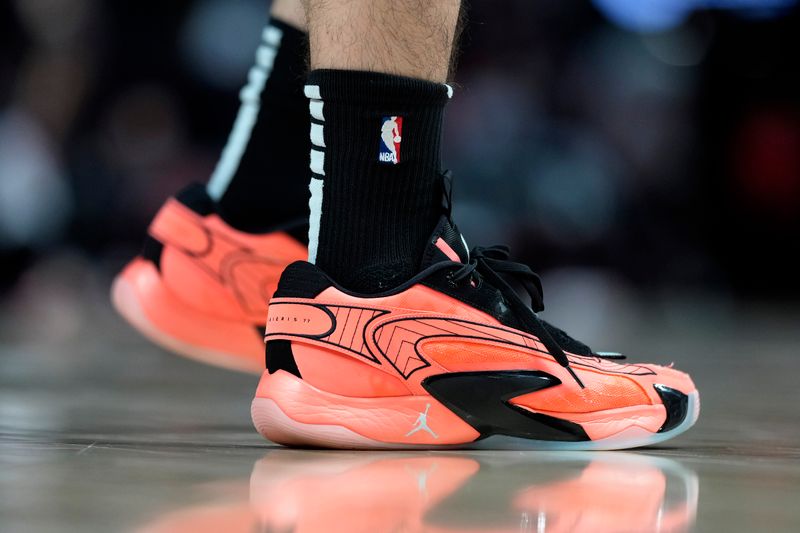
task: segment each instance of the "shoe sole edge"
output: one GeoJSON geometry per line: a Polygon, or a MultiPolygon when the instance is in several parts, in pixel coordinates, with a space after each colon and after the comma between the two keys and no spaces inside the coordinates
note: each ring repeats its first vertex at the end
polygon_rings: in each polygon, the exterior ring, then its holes
{"type": "MultiPolygon", "coordinates": [[[[255,428],[267,440],[288,446],[354,449],[459,449],[583,451],[630,449],[657,444],[676,437],[691,428],[698,419],[700,406],[698,391],[688,393],[688,407],[683,420],[673,429],[660,433],[654,433],[634,424],[610,436],[598,440],[573,442],[536,440],[500,435],[493,435],[483,439],[460,443],[440,445],[428,443],[424,444],[394,443],[377,440],[363,435],[343,425],[302,422],[291,417],[272,397],[266,396],[256,396],[251,405],[251,415],[255,428]]],[[[305,406],[302,410],[307,411],[309,406],[305,406]]],[[[291,399],[287,405],[293,405],[291,399]]]]}

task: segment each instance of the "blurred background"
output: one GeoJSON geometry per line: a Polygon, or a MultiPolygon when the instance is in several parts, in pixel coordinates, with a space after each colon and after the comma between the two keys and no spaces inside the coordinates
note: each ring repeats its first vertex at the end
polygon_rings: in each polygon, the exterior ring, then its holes
{"type": "MultiPolygon", "coordinates": [[[[700,487],[699,531],[799,531],[800,421],[796,398],[800,315],[800,17],[794,0],[471,0],[455,97],[447,110],[444,163],[455,172],[456,218],[470,245],[505,243],[544,277],[546,317],[599,350],[616,350],[690,371],[704,397],[699,425],[671,446],[646,452],[674,457],[700,487]]],[[[327,469],[304,452],[279,452],[253,464],[269,451],[252,428],[248,411],[256,377],[225,372],[165,353],[144,339],[112,311],[108,295],[112,277],[140,248],[147,224],[165,198],[190,182],[206,181],[227,138],[268,10],[265,0],[7,0],[0,3],[0,494],[0,528],[16,531],[112,531],[152,522],[192,503],[246,501],[251,471],[306,476],[327,469]]],[[[477,522],[507,515],[505,497],[551,474],[527,454],[509,467],[481,466],[496,481],[469,486],[476,503],[457,512],[477,522]]],[[[625,485],[605,489],[619,503],[625,485]]]]}
{"type": "MultiPolygon", "coordinates": [[[[800,226],[800,82],[796,50],[800,49],[800,21],[794,0],[509,0],[471,0],[457,79],[459,90],[447,113],[444,162],[456,175],[456,216],[471,245],[505,242],[545,277],[546,303],[588,333],[601,333],[616,310],[635,318],[641,309],[669,318],[672,301],[681,301],[680,316],[701,317],[707,325],[754,306],[794,306],[800,296],[798,233],[800,226]]],[[[3,270],[0,305],[6,333],[19,334],[19,317],[67,336],[79,332],[86,302],[96,301],[100,314],[107,312],[106,293],[112,274],[137,252],[149,220],[166,197],[189,182],[206,180],[226,139],[238,107],[238,92],[247,75],[268,9],[264,0],[195,0],[108,2],[97,0],[14,0],[0,4],[0,258],[3,270]]]]}

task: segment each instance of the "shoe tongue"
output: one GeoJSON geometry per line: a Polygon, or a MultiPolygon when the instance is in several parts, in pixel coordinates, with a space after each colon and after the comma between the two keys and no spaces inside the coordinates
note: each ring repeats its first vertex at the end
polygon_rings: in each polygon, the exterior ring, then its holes
{"type": "Polygon", "coordinates": [[[447,216],[442,216],[431,236],[422,258],[421,264],[421,268],[424,269],[434,264],[445,261],[451,261],[465,263],[469,262],[469,250],[465,240],[455,224],[452,223],[447,216]]]}

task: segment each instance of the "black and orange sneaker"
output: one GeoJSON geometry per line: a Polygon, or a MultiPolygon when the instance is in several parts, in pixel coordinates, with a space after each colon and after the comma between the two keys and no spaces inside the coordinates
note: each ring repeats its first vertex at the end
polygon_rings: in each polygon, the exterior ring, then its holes
{"type": "Polygon", "coordinates": [[[269,305],[266,333],[267,363],[252,404],[252,420],[263,437],[285,445],[362,448],[516,447],[573,450],[623,449],[659,443],[687,431],[699,417],[698,391],[688,375],[665,366],[621,363],[622,356],[595,352],[537,316],[543,308],[541,283],[528,266],[509,261],[507,248],[477,248],[468,253],[461,235],[446,214],[431,236],[419,273],[401,286],[381,294],[356,294],[342,287],[313,264],[298,261],[287,268],[269,305]],[[533,304],[526,304],[511,284],[524,288],[533,304]]]}
{"type": "Polygon", "coordinates": [[[155,343],[172,352],[221,367],[260,374],[264,366],[263,332],[268,301],[275,289],[281,272],[290,262],[307,258],[307,248],[297,235],[304,234],[308,227],[280,229],[257,234],[240,231],[226,223],[202,185],[193,185],[167,201],[151,223],[142,254],[131,261],[116,278],[112,287],[112,300],[119,313],[132,325],[155,343]]]}

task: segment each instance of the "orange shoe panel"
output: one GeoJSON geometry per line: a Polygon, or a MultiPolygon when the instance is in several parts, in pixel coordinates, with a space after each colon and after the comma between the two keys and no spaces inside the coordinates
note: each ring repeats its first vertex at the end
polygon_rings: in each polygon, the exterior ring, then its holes
{"type": "Polygon", "coordinates": [[[187,343],[225,352],[241,354],[246,357],[260,360],[259,366],[263,368],[264,347],[260,335],[256,329],[248,323],[223,319],[209,313],[187,306],[165,287],[154,265],[147,260],[137,259],[130,263],[121,276],[135,288],[144,313],[151,324],[158,325],[159,330],[174,338],[180,339],[187,343]]]}
{"type": "Polygon", "coordinates": [[[401,379],[373,366],[363,364],[353,358],[339,354],[331,350],[295,343],[292,348],[295,360],[303,380],[321,390],[335,394],[368,398],[381,397],[406,396],[412,393],[401,379]]]}
{"type": "Polygon", "coordinates": [[[334,331],[334,323],[335,317],[329,308],[321,306],[303,303],[281,302],[276,300],[271,303],[266,323],[266,334],[272,334],[299,335],[313,337],[329,337],[334,331]]]}
{"type": "Polygon", "coordinates": [[[661,404],[657,405],[639,405],[606,410],[589,413],[577,413],[543,412],[544,414],[564,419],[579,424],[592,440],[605,439],[635,427],[641,434],[650,434],[658,432],[666,419],[666,408],[661,404]]]}
{"type": "Polygon", "coordinates": [[[232,291],[217,278],[212,277],[209,270],[195,259],[174,248],[165,247],[162,252],[160,264],[160,279],[166,289],[188,306],[200,312],[204,312],[213,317],[228,320],[241,320],[252,324],[252,320],[243,310],[232,291]]]}
{"type": "Polygon", "coordinates": [[[494,342],[468,339],[460,340],[456,337],[447,337],[443,338],[431,338],[423,340],[417,345],[420,352],[438,363],[449,371],[512,370],[510,369],[531,368],[538,363],[537,358],[543,357],[551,358],[536,351],[505,345],[499,345],[494,342]]]}
{"type": "Polygon", "coordinates": [[[511,403],[525,407],[537,412],[545,411],[553,413],[583,413],[641,405],[649,405],[651,402],[649,397],[637,383],[624,376],[582,371],[579,375],[586,388],[572,387],[556,387],[535,392],[514,398],[511,403]]]}
{"type": "Polygon", "coordinates": [[[263,323],[268,302],[276,287],[280,274],[288,263],[305,258],[307,253],[305,247],[284,233],[276,232],[260,235],[241,232],[230,227],[216,215],[200,216],[172,198],[160,211],[149,228],[149,233],[164,245],[161,264],[165,282],[171,290],[188,304],[220,317],[250,321],[255,324],[263,323]]]}
{"type": "Polygon", "coordinates": [[[184,253],[197,256],[206,254],[213,248],[212,236],[210,230],[204,226],[202,217],[174,199],[169,199],[157,214],[147,231],[163,244],[175,247],[184,253]]]}

